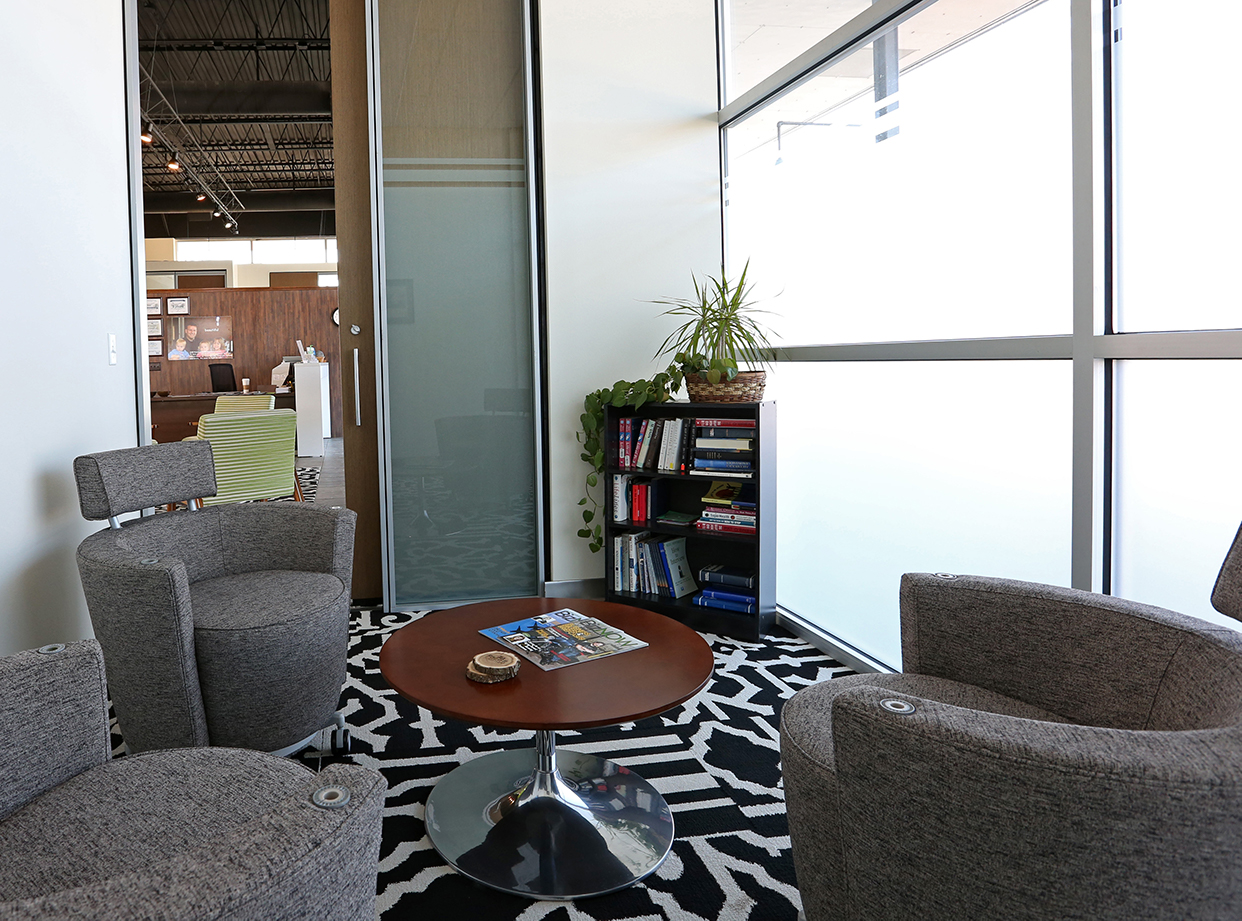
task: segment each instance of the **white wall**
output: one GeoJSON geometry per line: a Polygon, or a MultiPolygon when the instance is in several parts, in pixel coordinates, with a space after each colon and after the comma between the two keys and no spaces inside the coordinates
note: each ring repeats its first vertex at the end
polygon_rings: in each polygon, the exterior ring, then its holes
{"type": "Polygon", "coordinates": [[[549,443],[552,569],[553,581],[602,577],[602,553],[593,556],[576,532],[581,525],[579,499],[586,470],[575,437],[584,394],[619,380],[646,377],[668,364],[651,358],[672,325],[648,299],[690,294],[690,273],[718,272],[721,256],[714,5],[700,0],[631,0],[625,3],[585,3],[580,0],[544,0],[540,3],[547,237],[549,443]]]}
{"type": "Polygon", "coordinates": [[[131,263],[129,236],[121,0],[51,0],[6,5],[0,51],[0,192],[5,214],[0,233],[0,273],[4,280],[3,316],[9,346],[5,354],[6,395],[0,429],[5,433],[0,469],[5,496],[0,542],[0,653],[91,635],[74,555],[79,540],[100,526],[81,519],[70,465],[78,454],[137,444],[131,263]],[[117,335],[118,364],[108,366],[107,334],[117,335]]]}
{"type": "Polygon", "coordinates": [[[239,264],[235,266],[235,277],[234,286],[239,287],[268,287],[270,282],[269,274],[273,272],[306,272],[329,273],[337,271],[337,263],[310,263],[306,264],[239,264]]]}

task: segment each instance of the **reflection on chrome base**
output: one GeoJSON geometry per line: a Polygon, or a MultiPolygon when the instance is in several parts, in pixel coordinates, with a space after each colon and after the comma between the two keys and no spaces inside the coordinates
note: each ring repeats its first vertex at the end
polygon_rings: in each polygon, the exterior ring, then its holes
{"type": "Polygon", "coordinates": [[[425,817],[428,834],[437,851],[459,872],[477,881],[500,890],[540,899],[571,899],[606,893],[629,886],[654,871],[668,854],[674,835],[674,824],[667,803],[649,782],[614,762],[581,753],[556,750],[553,732],[537,730],[535,749],[499,752],[468,761],[439,781],[428,798],[425,817]]]}

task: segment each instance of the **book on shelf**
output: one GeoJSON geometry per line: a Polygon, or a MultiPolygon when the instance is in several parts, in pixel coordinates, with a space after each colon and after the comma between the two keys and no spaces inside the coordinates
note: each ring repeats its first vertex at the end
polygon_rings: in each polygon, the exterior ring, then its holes
{"type": "Polygon", "coordinates": [[[633,418],[629,417],[623,417],[619,422],[619,441],[618,466],[624,469],[629,468],[629,449],[631,428],[633,423],[633,418]]]}
{"type": "Polygon", "coordinates": [[[692,468],[703,470],[723,470],[746,471],[754,470],[752,460],[719,459],[695,457],[692,468]]]}
{"type": "Polygon", "coordinates": [[[724,438],[753,438],[755,431],[753,428],[699,428],[699,437],[724,438]]]}
{"type": "Polygon", "coordinates": [[[671,597],[680,598],[697,590],[698,586],[695,582],[686,556],[686,537],[663,541],[659,546],[667,568],[671,597]]]}
{"type": "Polygon", "coordinates": [[[708,521],[735,522],[755,526],[757,522],[757,511],[748,509],[737,509],[714,506],[706,506],[700,516],[700,520],[708,521]]]}
{"type": "Polygon", "coordinates": [[[639,465],[637,461],[641,451],[642,444],[648,428],[649,420],[645,419],[640,420],[635,419],[632,424],[631,450],[630,451],[628,467],[635,470],[639,465]]]}
{"type": "Polygon", "coordinates": [[[700,594],[705,598],[727,601],[743,604],[757,604],[757,599],[755,595],[745,593],[739,590],[730,591],[717,588],[703,588],[700,594]]]}
{"type": "Polygon", "coordinates": [[[634,480],[630,487],[630,520],[635,523],[645,522],[647,510],[647,496],[648,482],[643,480],[634,480]]]}
{"type": "Polygon", "coordinates": [[[623,523],[629,519],[629,498],[631,475],[627,474],[614,474],[612,478],[613,496],[613,522],[623,523]]]}
{"type": "Polygon", "coordinates": [[[666,420],[663,431],[657,465],[657,469],[663,472],[670,472],[674,470],[675,452],[675,445],[679,442],[683,419],[674,419],[666,420]]]}
{"type": "Polygon", "coordinates": [[[636,454],[634,466],[640,469],[646,466],[646,460],[650,452],[652,442],[657,436],[657,420],[644,420],[642,430],[640,434],[639,448],[636,454]]]}
{"type": "Polygon", "coordinates": [[[753,438],[715,438],[695,437],[695,447],[700,449],[727,450],[731,449],[748,451],[753,449],[753,438]]]}
{"type": "Polygon", "coordinates": [[[703,428],[740,428],[755,429],[757,425],[756,420],[752,418],[697,417],[694,421],[695,426],[703,428]]]}
{"type": "Polygon", "coordinates": [[[739,567],[729,566],[722,564],[712,564],[699,569],[698,578],[701,582],[710,584],[735,586],[754,589],[756,585],[756,577],[754,572],[739,567]]]}
{"type": "Polygon", "coordinates": [[[745,525],[738,523],[711,521],[700,519],[695,525],[696,530],[736,534],[746,534],[753,535],[758,531],[755,525],[745,525]]]}
{"type": "Polygon", "coordinates": [[[752,460],[754,456],[754,451],[732,450],[719,450],[694,448],[694,458],[725,460],[752,460]]]}
{"type": "Polygon", "coordinates": [[[742,479],[753,478],[753,471],[744,471],[709,469],[699,469],[691,468],[683,471],[688,474],[698,476],[710,476],[714,477],[721,476],[742,479]]]}
{"type": "Polygon", "coordinates": [[[741,495],[744,485],[736,482],[713,481],[701,499],[704,503],[729,506],[741,495]]]}
{"type": "Polygon", "coordinates": [[[646,647],[647,643],[601,621],[567,608],[479,631],[483,635],[512,650],[546,671],[646,647]]]}
{"type": "Polygon", "coordinates": [[[745,603],[709,597],[704,597],[701,592],[692,599],[692,603],[700,606],[743,613],[755,613],[758,608],[757,603],[745,603]]]}
{"type": "Polygon", "coordinates": [[[701,516],[697,513],[676,511],[674,510],[667,510],[658,515],[655,520],[661,524],[683,526],[694,524],[701,516]]]}

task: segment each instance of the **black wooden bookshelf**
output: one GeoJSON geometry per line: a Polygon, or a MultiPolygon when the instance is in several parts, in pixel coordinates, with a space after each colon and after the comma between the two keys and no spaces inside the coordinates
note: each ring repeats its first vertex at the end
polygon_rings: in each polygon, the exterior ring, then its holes
{"type": "Polygon", "coordinates": [[[607,600],[634,605],[662,613],[697,629],[746,640],[757,641],[772,625],[775,614],[776,466],[776,405],[772,401],[757,403],[696,403],[674,402],[645,405],[638,409],[605,407],[605,421],[607,465],[602,484],[605,502],[603,520],[607,600]],[[613,475],[627,474],[666,484],[669,509],[698,514],[704,507],[702,497],[714,480],[730,478],[646,469],[622,469],[618,462],[619,427],[620,419],[693,419],[702,417],[755,420],[753,475],[738,480],[755,484],[757,525],[754,535],[704,531],[695,528],[648,521],[614,521],[613,475]],[[640,531],[685,538],[688,561],[701,590],[704,586],[697,574],[702,567],[716,563],[743,568],[756,573],[758,613],[744,613],[699,606],[692,603],[693,593],[677,600],[662,595],[618,590],[614,584],[614,538],[619,534],[640,531]]]}

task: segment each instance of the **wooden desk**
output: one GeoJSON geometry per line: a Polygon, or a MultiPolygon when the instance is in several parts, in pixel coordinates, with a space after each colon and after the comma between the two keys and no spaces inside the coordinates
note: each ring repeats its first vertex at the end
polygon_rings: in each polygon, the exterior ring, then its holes
{"type": "MultiPolygon", "coordinates": [[[[199,416],[213,412],[218,393],[201,393],[184,395],[156,396],[151,397],[152,439],[158,443],[176,442],[196,434],[199,416]]],[[[275,409],[295,408],[294,393],[276,394],[275,409]]]]}

